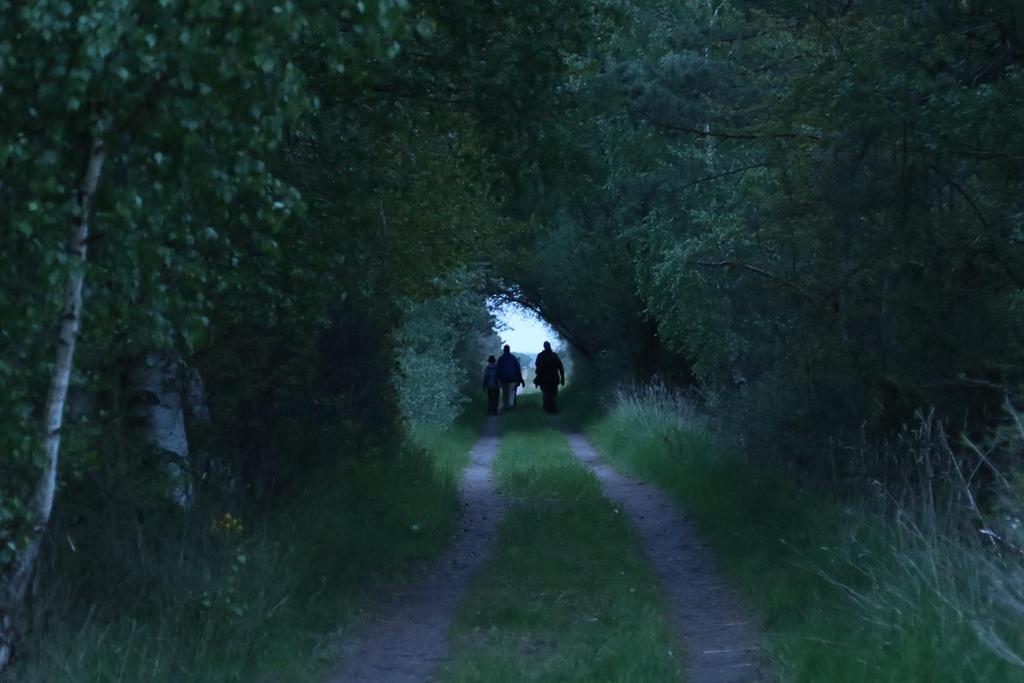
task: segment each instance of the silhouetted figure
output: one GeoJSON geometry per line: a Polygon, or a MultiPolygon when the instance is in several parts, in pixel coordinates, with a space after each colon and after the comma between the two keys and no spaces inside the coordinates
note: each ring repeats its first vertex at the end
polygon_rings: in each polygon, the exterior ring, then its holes
{"type": "Polygon", "coordinates": [[[500,389],[497,366],[495,357],[492,355],[487,358],[488,365],[485,368],[483,378],[483,388],[487,393],[487,415],[498,415],[498,404],[500,389]]]}
{"type": "Polygon", "coordinates": [[[549,342],[544,342],[544,350],[536,357],[535,366],[536,373],[534,381],[534,385],[539,387],[542,393],[544,410],[551,414],[558,413],[557,401],[558,387],[565,384],[565,374],[564,367],[558,355],[552,350],[549,342]]]}
{"type": "Polygon", "coordinates": [[[511,352],[509,345],[504,345],[502,355],[497,361],[497,374],[502,387],[503,410],[509,410],[515,406],[516,398],[516,393],[518,386],[525,386],[519,361],[511,352]]]}

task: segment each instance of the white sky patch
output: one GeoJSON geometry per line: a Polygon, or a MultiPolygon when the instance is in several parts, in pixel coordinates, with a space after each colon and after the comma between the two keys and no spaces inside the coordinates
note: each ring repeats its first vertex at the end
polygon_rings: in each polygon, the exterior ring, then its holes
{"type": "Polygon", "coordinates": [[[508,344],[514,352],[521,352],[529,354],[536,354],[542,350],[544,341],[550,341],[554,350],[558,351],[564,348],[564,340],[542,319],[531,311],[517,304],[489,302],[489,307],[497,320],[497,331],[504,344],[508,344]]]}

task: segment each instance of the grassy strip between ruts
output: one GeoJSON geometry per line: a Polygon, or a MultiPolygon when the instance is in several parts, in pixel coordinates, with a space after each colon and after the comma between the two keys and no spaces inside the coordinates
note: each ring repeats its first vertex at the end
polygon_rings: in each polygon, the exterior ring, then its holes
{"type": "Polygon", "coordinates": [[[496,555],[477,580],[452,629],[454,658],[444,666],[438,680],[452,682],[602,681],[663,683],[680,679],[678,653],[673,655],[670,631],[660,611],[657,584],[625,519],[602,496],[597,481],[574,459],[563,436],[551,428],[551,420],[540,411],[538,397],[527,396],[514,413],[502,415],[502,445],[496,468],[499,488],[516,502],[500,525],[496,555]]]}
{"type": "MultiPolygon", "coordinates": [[[[241,510],[229,518],[215,517],[212,532],[208,515],[198,511],[173,539],[168,537],[162,554],[150,557],[151,575],[123,577],[106,595],[80,607],[70,606],[30,644],[32,657],[18,668],[13,680],[20,683],[153,682],[297,681],[322,679],[324,668],[334,665],[337,634],[365,602],[374,585],[396,578],[447,544],[458,507],[454,483],[478,434],[480,418],[474,410],[449,429],[414,429],[415,446],[389,445],[374,453],[339,442],[323,445],[333,453],[336,466],[323,468],[305,487],[262,518],[250,517],[241,510]]],[[[82,581],[98,582],[102,577],[83,576],[82,581]]],[[[68,586],[71,596],[84,589],[68,586]]]]}
{"type": "Polygon", "coordinates": [[[995,683],[1024,679],[1024,671],[994,651],[983,643],[983,636],[1019,649],[1023,632],[1010,609],[992,596],[1000,578],[976,553],[947,539],[908,533],[876,512],[864,509],[852,510],[802,494],[789,483],[724,452],[713,435],[682,405],[654,397],[622,396],[608,414],[585,428],[591,439],[613,464],[661,486],[697,518],[702,536],[715,549],[724,567],[764,617],[768,638],[782,680],[832,683],[965,681],[995,683]]]}

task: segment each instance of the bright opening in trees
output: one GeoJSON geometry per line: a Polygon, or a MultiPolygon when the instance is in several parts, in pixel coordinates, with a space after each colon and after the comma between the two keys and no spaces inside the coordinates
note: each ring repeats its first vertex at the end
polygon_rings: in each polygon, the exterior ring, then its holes
{"type": "Polygon", "coordinates": [[[493,298],[488,301],[488,308],[496,319],[496,331],[501,338],[503,344],[508,344],[514,352],[535,354],[541,350],[544,342],[549,341],[556,352],[566,351],[565,341],[549,324],[535,312],[516,303],[510,303],[493,298]]]}
{"type": "MultiPolygon", "coordinates": [[[[449,648],[454,664],[431,680],[515,683],[538,671],[546,680],[667,681],[689,654],[745,652],[743,641],[690,644],[684,656],[650,634],[670,617],[628,553],[634,528],[618,526],[586,471],[572,485],[564,431],[586,430],[612,465],[671,492],[760,614],[780,680],[1003,683],[1024,676],[1024,1],[1018,0],[875,1],[689,0],[360,0],[306,1],[0,0],[0,678],[7,682],[313,680],[329,634],[350,632],[390,581],[447,548],[465,513],[464,471],[510,495],[521,525],[496,533],[497,563],[481,586],[501,587],[505,600],[486,594],[449,648]]],[[[448,660],[444,624],[421,628],[442,651],[407,657],[400,640],[379,642],[426,668],[448,660]]],[[[686,623],[688,633],[721,633],[713,623],[686,623]]]]}

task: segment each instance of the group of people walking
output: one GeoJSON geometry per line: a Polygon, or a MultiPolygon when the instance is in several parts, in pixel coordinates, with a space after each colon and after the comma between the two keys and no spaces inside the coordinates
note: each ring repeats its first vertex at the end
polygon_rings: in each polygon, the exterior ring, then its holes
{"type": "MultiPolygon", "coordinates": [[[[501,356],[497,359],[493,356],[488,357],[488,364],[484,370],[483,387],[488,393],[488,415],[498,415],[499,393],[502,399],[503,411],[511,410],[515,405],[518,388],[526,386],[519,360],[511,353],[510,346],[505,345],[501,356]]],[[[553,414],[558,412],[557,401],[558,387],[565,384],[565,372],[563,364],[557,354],[552,350],[549,342],[544,342],[543,349],[538,355],[535,361],[535,377],[532,383],[542,391],[544,411],[553,414]]]]}

